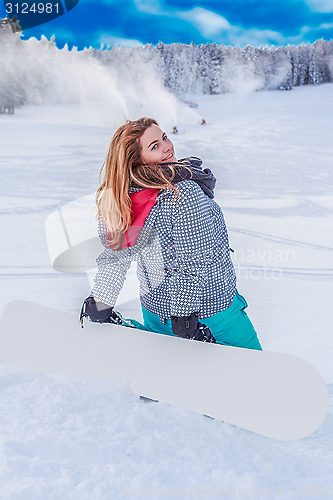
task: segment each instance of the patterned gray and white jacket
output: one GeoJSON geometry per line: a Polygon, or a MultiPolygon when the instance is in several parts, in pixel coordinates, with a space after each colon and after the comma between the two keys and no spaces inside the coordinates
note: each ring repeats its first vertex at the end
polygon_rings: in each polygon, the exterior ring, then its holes
{"type": "Polygon", "coordinates": [[[160,192],[157,197],[157,201],[150,211],[135,245],[119,250],[111,250],[107,245],[108,233],[104,223],[100,221],[98,230],[101,241],[105,248],[103,252],[96,260],[98,267],[91,293],[94,297],[111,306],[115,306],[117,298],[123,286],[127,272],[133,259],[137,261],[137,274],[140,285],[140,301],[144,308],[160,317],[163,323],[172,316],[187,316],[194,312],[198,312],[200,320],[209,317],[229,307],[233,300],[236,290],[236,279],[234,267],[231,260],[228,234],[222,210],[217,203],[206,195],[197,183],[191,180],[184,180],[175,184],[181,195],[177,201],[172,201],[175,193],[170,189],[160,192]]]}

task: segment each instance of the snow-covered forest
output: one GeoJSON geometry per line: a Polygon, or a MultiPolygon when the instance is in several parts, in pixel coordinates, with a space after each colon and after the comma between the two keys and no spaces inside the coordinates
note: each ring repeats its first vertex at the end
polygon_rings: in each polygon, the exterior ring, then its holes
{"type": "Polygon", "coordinates": [[[176,93],[215,94],[221,94],[236,91],[244,91],[290,89],[295,86],[311,84],[316,85],[333,81],[333,41],[319,40],[312,44],[282,47],[268,47],[260,48],[248,46],[244,48],[219,45],[215,43],[203,45],[186,45],[178,43],[167,45],[160,43],[155,47],[151,45],[129,49],[115,47],[107,50],[100,49],[92,51],[103,63],[112,65],[117,63],[119,58],[134,62],[141,59],[152,61],[162,74],[166,86],[176,93]]]}
{"type": "Polygon", "coordinates": [[[0,37],[0,107],[3,113],[23,104],[50,104],[74,102],[82,102],[88,99],[103,99],[109,97],[125,108],[124,102],[129,102],[129,94],[136,99],[138,95],[143,99],[151,97],[152,88],[151,81],[160,92],[166,88],[178,96],[185,93],[200,94],[222,94],[230,92],[243,93],[262,90],[290,89],[296,86],[311,84],[316,85],[333,81],[333,41],[318,40],[313,44],[296,46],[259,48],[248,46],[244,48],[213,44],[200,45],[164,44],[139,46],[131,48],[102,46],[98,49],[88,48],[79,52],[75,47],[70,51],[66,44],[63,49],[58,49],[53,36],[50,41],[43,37],[39,41],[34,38],[24,41],[20,39],[20,33],[13,33],[9,26],[1,22],[0,37]],[[129,88],[124,99],[124,82],[127,82],[129,88]]]}

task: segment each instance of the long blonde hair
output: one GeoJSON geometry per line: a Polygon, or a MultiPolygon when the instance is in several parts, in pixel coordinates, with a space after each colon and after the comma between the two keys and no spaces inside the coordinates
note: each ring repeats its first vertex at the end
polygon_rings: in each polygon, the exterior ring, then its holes
{"type": "Polygon", "coordinates": [[[165,165],[169,167],[170,173],[163,172],[161,166],[155,163],[149,164],[144,163],[141,158],[141,149],[139,141],[145,130],[154,124],[158,125],[157,121],[151,118],[144,117],[133,121],[128,120],[116,130],[112,139],[106,159],[100,171],[100,186],[96,193],[96,204],[98,209],[97,218],[102,218],[111,236],[109,246],[113,249],[120,249],[124,235],[131,225],[131,199],[129,193],[129,188],[132,183],[143,188],[172,189],[176,196],[179,192],[172,183],[175,173],[174,167],[170,164],[165,165]],[[101,180],[104,169],[103,181],[101,180]]]}

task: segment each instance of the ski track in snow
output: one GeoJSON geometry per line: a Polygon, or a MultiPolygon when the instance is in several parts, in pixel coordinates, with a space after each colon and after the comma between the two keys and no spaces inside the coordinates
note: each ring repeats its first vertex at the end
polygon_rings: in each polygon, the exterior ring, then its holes
{"type": "MultiPolygon", "coordinates": [[[[249,312],[265,349],[295,354],[313,364],[327,380],[330,396],[330,411],[322,426],[310,436],[295,442],[276,442],[221,422],[161,403],[145,403],[132,394],[127,385],[57,375],[47,376],[0,363],[0,500],[55,500],[59,499],[188,498],[333,498],[333,458],[332,275],[332,190],[333,186],[331,126],[333,84],[315,88],[300,88],[287,92],[261,92],[252,94],[213,96],[186,96],[199,105],[194,112],[180,106],[177,126],[180,134],[172,136],[178,158],[192,154],[201,157],[218,178],[216,199],[223,208],[235,257],[239,289],[249,303],[249,312]],[[294,252],[294,261],[288,261],[288,251],[294,252]],[[200,117],[206,118],[207,126],[200,126],[200,117]],[[279,280],[273,273],[277,267],[280,271],[279,280]]],[[[77,105],[21,108],[12,116],[0,115],[0,140],[3,189],[0,210],[2,223],[1,256],[2,293],[1,311],[10,300],[22,299],[70,311],[79,311],[83,298],[90,292],[88,275],[63,275],[52,270],[45,238],[45,219],[54,210],[75,199],[92,192],[98,187],[98,176],[114,127],[94,103],[94,124],[85,123],[83,110],[76,119],[77,105]]],[[[138,306],[135,271],[131,268],[119,301],[119,311],[134,313],[138,306]]]]}
{"type": "Polygon", "coordinates": [[[230,233],[232,231],[236,232],[249,235],[268,240],[279,242],[288,243],[293,245],[321,250],[333,251],[333,247],[331,247],[304,242],[292,239],[284,238],[264,233],[260,233],[253,231],[246,230],[232,227],[228,227],[230,233]]]}

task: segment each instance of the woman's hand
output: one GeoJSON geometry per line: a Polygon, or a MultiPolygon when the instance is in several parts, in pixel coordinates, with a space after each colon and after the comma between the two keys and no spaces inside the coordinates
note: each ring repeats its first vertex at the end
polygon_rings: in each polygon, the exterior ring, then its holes
{"type": "Polygon", "coordinates": [[[193,313],[189,316],[179,317],[171,317],[172,329],[173,333],[177,336],[184,338],[206,342],[212,343],[216,343],[216,340],[207,326],[199,322],[197,313],[193,313]]]}
{"type": "Polygon", "coordinates": [[[91,322],[106,323],[119,323],[118,319],[119,317],[113,310],[113,308],[97,299],[91,296],[85,299],[82,306],[80,314],[81,327],[83,327],[83,320],[86,316],[91,322]]]}

